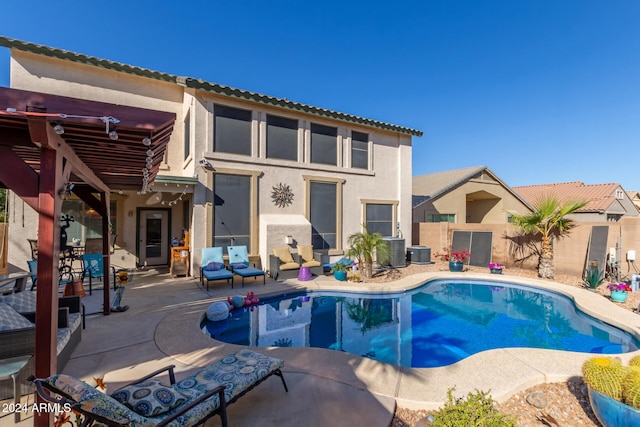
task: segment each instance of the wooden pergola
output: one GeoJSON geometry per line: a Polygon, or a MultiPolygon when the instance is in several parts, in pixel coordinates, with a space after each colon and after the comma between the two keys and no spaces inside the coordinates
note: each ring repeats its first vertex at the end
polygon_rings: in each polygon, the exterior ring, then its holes
{"type": "MultiPolygon", "coordinates": [[[[102,216],[102,236],[109,236],[108,210],[111,191],[130,190],[146,191],[153,184],[172,132],[176,116],[171,113],[0,87],[0,187],[10,189],[38,213],[38,277],[36,315],[35,371],[37,377],[47,377],[57,372],[56,351],[61,209],[63,198],[72,192],[102,216]]],[[[104,282],[109,284],[109,239],[103,237],[104,282]]],[[[49,426],[49,415],[42,413],[34,413],[34,426],[49,426]]],[[[104,315],[109,313],[109,287],[104,286],[104,315]]]]}

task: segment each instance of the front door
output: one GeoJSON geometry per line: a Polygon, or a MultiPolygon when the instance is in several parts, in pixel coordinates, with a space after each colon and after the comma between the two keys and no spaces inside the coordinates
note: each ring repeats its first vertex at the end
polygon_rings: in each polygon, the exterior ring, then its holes
{"type": "Polygon", "coordinates": [[[168,254],[169,244],[169,214],[167,210],[160,210],[147,209],[139,211],[138,223],[139,225],[139,264],[142,266],[167,265],[169,260],[168,254]]]}

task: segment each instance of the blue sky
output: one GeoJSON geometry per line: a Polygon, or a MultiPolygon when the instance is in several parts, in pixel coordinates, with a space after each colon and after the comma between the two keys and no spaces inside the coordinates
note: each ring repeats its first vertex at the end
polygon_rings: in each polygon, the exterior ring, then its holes
{"type": "MultiPolygon", "coordinates": [[[[173,74],[183,75],[421,130],[425,136],[413,140],[413,175],[485,164],[510,186],[581,180],[588,184],[619,182],[627,191],[640,188],[640,0],[529,0],[351,1],[347,0],[199,1],[33,1],[3,3],[0,19],[0,35],[173,74]]],[[[0,85],[9,86],[9,51],[0,47],[0,85]]]]}

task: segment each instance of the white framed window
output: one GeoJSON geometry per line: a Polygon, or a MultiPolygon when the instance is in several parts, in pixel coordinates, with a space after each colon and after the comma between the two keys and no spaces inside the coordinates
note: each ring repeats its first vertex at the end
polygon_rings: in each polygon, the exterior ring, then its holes
{"type": "Polygon", "coordinates": [[[616,192],[616,199],[621,200],[624,198],[624,194],[623,190],[619,189],[617,189],[616,192]]]}

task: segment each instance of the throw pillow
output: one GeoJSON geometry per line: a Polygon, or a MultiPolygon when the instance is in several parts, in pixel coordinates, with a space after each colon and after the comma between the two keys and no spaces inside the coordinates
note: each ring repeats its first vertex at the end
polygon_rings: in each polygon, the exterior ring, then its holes
{"type": "Polygon", "coordinates": [[[284,247],[280,248],[272,248],[274,255],[278,256],[281,262],[286,264],[287,263],[293,263],[294,261],[288,247],[284,247]]]}
{"type": "Polygon", "coordinates": [[[141,383],[129,385],[118,390],[111,394],[112,397],[139,414],[148,417],[150,417],[164,414],[186,402],[187,398],[185,395],[162,383],[158,380],[148,380],[141,383]]]}
{"type": "Polygon", "coordinates": [[[311,245],[298,245],[297,248],[298,254],[302,257],[303,261],[312,261],[314,260],[313,251],[313,246],[311,245]]]}
{"type": "Polygon", "coordinates": [[[235,263],[230,266],[234,269],[242,269],[247,268],[247,265],[243,263],[235,263]]]}
{"type": "Polygon", "coordinates": [[[210,261],[205,268],[205,270],[210,271],[214,271],[221,270],[225,264],[217,262],[213,261],[210,261]]]}

